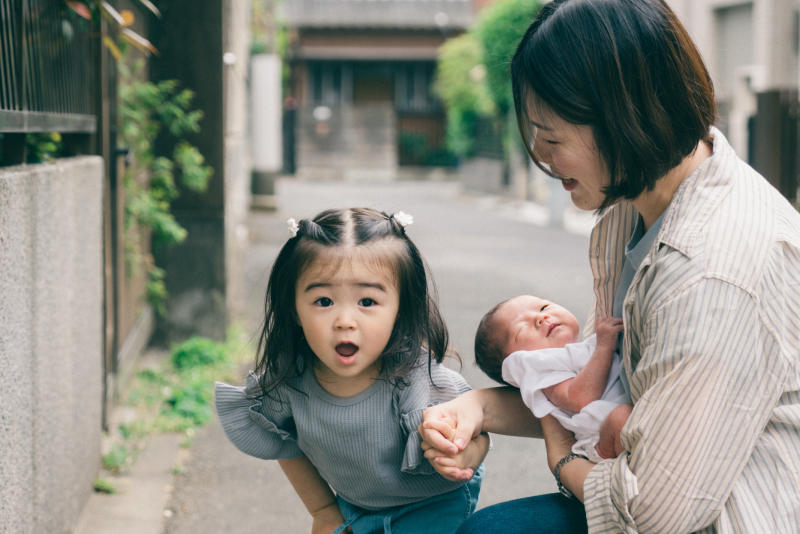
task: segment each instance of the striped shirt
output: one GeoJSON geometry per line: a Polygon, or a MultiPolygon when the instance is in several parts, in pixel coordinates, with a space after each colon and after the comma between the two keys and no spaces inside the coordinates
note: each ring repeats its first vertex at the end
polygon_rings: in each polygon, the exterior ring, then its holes
{"type": "MultiPolygon", "coordinates": [[[[635,407],[620,437],[628,454],[596,464],[584,482],[585,506],[590,532],[729,533],[800,533],[800,215],[771,185],[738,158],[721,133],[713,129],[713,154],[681,184],[666,211],[656,240],[635,275],[622,306],[625,331],[621,352],[635,407]]],[[[594,228],[590,241],[590,261],[595,281],[596,315],[609,315],[620,276],[626,242],[638,215],[627,201],[610,208],[594,228]]]]}

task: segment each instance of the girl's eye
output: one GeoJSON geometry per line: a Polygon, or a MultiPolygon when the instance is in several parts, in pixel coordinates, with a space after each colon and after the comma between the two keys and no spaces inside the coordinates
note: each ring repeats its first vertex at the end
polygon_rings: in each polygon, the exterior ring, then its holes
{"type": "Polygon", "coordinates": [[[371,298],[364,298],[359,301],[359,305],[365,307],[369,307],[373,306],[377,304],[377,302],[371,298]]]}
{"type": "Polygon", "coordinates": [[[549,304],[545,304],[541,307],[540,311],[544,311],[547,307],[548,309],[549,304]]]}
{"type": "Polygon", "coordinates": [[[333,305],[333,300],[327,297],[320,297],[314,301],[314,305],[315,304],[321,307],[328,307],[333,305]]]}

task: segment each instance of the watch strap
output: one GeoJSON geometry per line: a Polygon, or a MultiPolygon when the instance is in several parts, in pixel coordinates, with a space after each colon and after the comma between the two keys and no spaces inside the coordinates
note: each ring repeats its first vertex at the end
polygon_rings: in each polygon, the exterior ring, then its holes
{"type": "Polygon", "coordinates": [[[555,478],[559,492],[567,498],[571,498],[575,496],[571,491],[562,484],[560,477],[561,468],[567,463],[577,458],[581,458],[588,460],[586,456],[572,452],[570,452],[558,462],[553,470],[553,474],[555,478]]]}

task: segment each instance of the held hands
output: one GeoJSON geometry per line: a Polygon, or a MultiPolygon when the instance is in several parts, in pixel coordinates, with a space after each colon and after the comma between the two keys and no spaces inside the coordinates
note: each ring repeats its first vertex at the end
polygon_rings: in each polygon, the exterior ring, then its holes
{"type": "Polygon", "coordinates": [[[612,352],[617,349],[618,339],[618,335],[623,329],[623,322],[621,318],[609,317],[601,317],[596,319],[595,330],[596,328],[597,343],[598,347],[604,347],[612,352]]]}
{"type": "Polygon", "coordinates": [[[483,420],[483,409],[479,401],[473,396],[477,393],[473,389],[447,402],[430,407],[424,411],[422,424],[418,427],[423,443],[427,443],[430,448],[436,449],[448,455],[453,456],[467,447],[471,440],[480,433],[483,420]],[[439,430],[448,427],[447,435],[439,430]]]}
{"type": "MultiPolygon", "coordinates": [[[[475,471],[487,454],[489,447],[489,439],[487,434],[481,434],[476,438],[471,440],[464,449],[454,454],[448,454],[432,447],[429,443],[422,441],[421,446],[424,451],[424,455],[439,474],[450,481],[463,481],[471,479],[475,471]]],[[[451,441],[455,433],[454,421],[443,419],[427,421],[428,430],[438,432],[442,438],[451,441]]]]}

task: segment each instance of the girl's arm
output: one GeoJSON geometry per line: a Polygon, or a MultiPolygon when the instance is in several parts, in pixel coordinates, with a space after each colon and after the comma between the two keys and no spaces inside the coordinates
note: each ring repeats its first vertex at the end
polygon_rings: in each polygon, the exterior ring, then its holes
{"type": "Polygon", "coordinates": [[[558,407],[562,409],[577,413],[591,402],[600,399],[605,389],[613,354],[617,347],[618,334],[623,330],[622,318],[599,318],[596,322],[596,330],[597,342],[595,350],[587,363],[574,378],[570,378],[559,383],[542,390],[548,400],[558,407]]]}
{"type": "Polygon", "coordinates": [[[333,492],[314,466],[305,456],[295,458],[278,460],[279,464],[313,519],[312,534],[330,534],[344,522],[343,517],[340,512],[333,492]]]}

